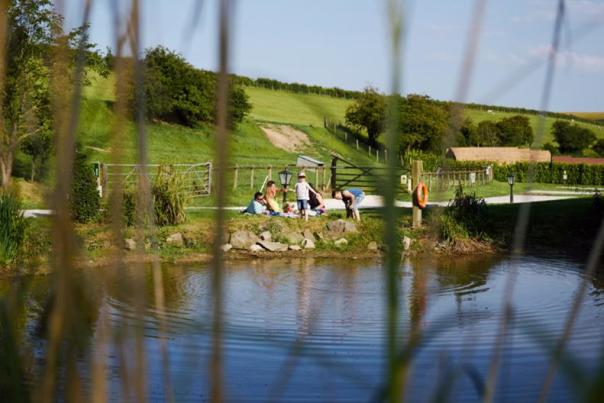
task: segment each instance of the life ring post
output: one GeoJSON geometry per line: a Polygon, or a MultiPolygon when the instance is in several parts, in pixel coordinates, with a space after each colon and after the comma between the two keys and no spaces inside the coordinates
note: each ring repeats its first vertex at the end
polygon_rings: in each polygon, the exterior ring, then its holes
{"type": "MultiPolygon", "coordinates": [[[[412,189],[417,189],[420,183],[423,172],[423,160],[413,160],[411,166],[412,185],[412,189]]],[[[412,214],[412,228],[418,228],[422,226],[422,211],[420,207],[415,203],[413,203],[412,214]]]]}

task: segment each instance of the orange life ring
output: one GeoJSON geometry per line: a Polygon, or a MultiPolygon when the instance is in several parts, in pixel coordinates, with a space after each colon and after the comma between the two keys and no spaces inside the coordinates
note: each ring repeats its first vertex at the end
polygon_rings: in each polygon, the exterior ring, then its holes
{"type": "Polygon", "coordinates": [[[413,194],[413,198],[416,206],[420,208],[420,209],[424,209],[426,206],[428,202],[428,190],[424,183],[423,182],[419,182],[413,194]]]}

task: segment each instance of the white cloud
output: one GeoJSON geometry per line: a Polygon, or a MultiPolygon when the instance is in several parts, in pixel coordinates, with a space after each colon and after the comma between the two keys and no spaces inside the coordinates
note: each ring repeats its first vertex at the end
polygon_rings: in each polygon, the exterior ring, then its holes
{"type": "MultiPolygon", "coordinates": [[[[573,69],[574,68],[585,73],[604,73],[604,56],[597,54],[582,53],[566,50],[558,51],[556,58],[559,66],[573,69]]],[[[552,55],[553,49],[548,45],[535,48],[529,52],[533,57],[539,57],[544,59],[549,57],[552,55]]]]}

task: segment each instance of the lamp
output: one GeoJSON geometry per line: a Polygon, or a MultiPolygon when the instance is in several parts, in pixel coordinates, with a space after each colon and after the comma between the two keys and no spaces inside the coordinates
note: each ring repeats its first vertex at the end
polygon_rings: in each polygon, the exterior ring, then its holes
{"type": "Polygon", "coordinates": [[[510,204],[512,204],[514,200],[513,197],[513,188],[515,180],[515,177],[513,173],[510,173],[507,178],[509,186],[510,186],[510,204]]]}
{"type": "Polygon", "coordinates": [[[287,199],[286,194],[287,188],[293,176],[291,170],[290,172],[286,166],[285,170],[282,171],[278,173],[281,184],[284,190],[283,199],[283,203],[285,203],[287,199]]]}

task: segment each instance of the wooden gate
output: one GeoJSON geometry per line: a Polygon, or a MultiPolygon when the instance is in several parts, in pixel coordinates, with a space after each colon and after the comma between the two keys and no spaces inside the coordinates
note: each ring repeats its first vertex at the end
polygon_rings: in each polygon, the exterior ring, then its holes
{"type": "MultiPolygon", "coordinates": [[[[380,183],[384,183],[384,180],[388,171],[388,167],[378,165],[372,166],[359,166],[351,162],[336,154],[332,154],[331,175],[331,189],[360,188],[365,192],[371,194],[377,194],[381,193],[379,187],[380,183]]],[[[401,167],[397,169],[396,175],[400,178],[398,192],[406,191],[406,185],[409,171],[401,167]]]]}

